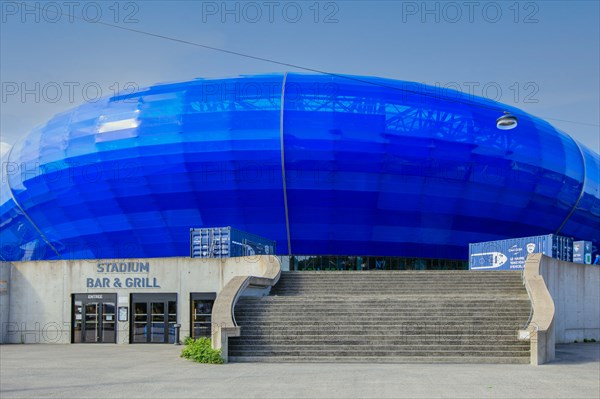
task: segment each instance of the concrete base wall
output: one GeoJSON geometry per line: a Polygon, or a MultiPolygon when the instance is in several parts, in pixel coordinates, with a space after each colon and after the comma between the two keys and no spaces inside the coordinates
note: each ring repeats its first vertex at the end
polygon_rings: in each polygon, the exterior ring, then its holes
{"type": "MultiPolygon", "coordinates": [[[[118,298],[118,306],[130,308],[130,293],[177,293],[177,320],[181,327],[181,338],[190,335],[190,293],[217,293],[235,276],[246,275],[263,276],[266,266],[265,258],[251,257],[219,259],[165,258],[141,259],[49,261],[0,263],[0,280],[6,280],[4,292],[0,282],[0,343],[69,343],[71,339],[72,294],[99,293],[105,294],[116,293],[118,298]],[[115,271],[113,264],[117,264],[117,269],[130,262],[142,262],[146,266],[142,272],[115,271]],[[149,287],[139,287],[146,282],[150,282],[149,287]]],[[[118,322],[117,343],[129,343],[129,322],[118,322]]],[[[270,261],[277,262],[274,257],[267,257],[270,261]]]]}
{"type": "Polygon", "coordinates": [[[4,331],[9,319],[10,300],[8,288],[9,283],[10,279],[10,264],[6,262],[0,262],[0,330],[0,343],[4,343],[4,331]]]}
{"type": "Polygon", "coordinates": [[[571,263],[543,256],[540,269],[540,273],[543,277],[555,305],[555,311],[554,326],[556,343],[571,343],[576,340],[580,342],[584,339],[600,339],[600,266],[571,263]]]}

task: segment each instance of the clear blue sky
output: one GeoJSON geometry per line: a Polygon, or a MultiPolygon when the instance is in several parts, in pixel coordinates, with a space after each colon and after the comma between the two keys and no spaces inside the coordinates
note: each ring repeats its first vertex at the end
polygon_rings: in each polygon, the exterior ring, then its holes
{"type": "Polygon", "coordinates": [[[2,86],[1,141],[12,144],[35,126],[46,121],[55,114],[94,97],[98,88],[106,95],[130,82],[140,87],[156,83],[207,77],[294,70],[288,67],[221,53],[171,41],[56,15],[56,4],[63,13],[94,20],[100,11],[102,21],[130,28],[331,72],[375,76],[464,88],[474,87],[474,93],[490,97],[544,118],[596,151],[600,151],[600,63],[599,32],[600,10],[598,1],[476,1],[469,6],[467,2],[357,1],[316,2],[312,1],[227,2],[229,13],[222,6],[223,2],[181,1],[121,1],[89,2],[29,2],[46,8],[29,14],[13,2],[2,1],[0,64],[2,86]],[[22,98],[22,88],[34,91],[22,98]],[[554,119],[576,121],[580,124],[559,121],[554,119]],[[57,94],[56,86],[62,87],[62,93],[57,94]]]}

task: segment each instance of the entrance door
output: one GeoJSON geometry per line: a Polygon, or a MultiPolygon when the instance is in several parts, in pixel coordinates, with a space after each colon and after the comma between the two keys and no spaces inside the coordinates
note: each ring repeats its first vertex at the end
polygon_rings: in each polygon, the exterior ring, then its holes
{"type": "Polygon", "coordinates": [[[216,293],[191,293],[191,336],[192,338],[207,337],[211,337],[212,327],[211,318],[214,301],[216,297],[216,293]]]}
{"type": "Polygon", "coordinates": [[[175,338],[174,331],[174,326],[177,322],[177,294],[131,294],[131,316],[132,324],[130,332],[130,343],[174,343],[175,338]]]}
{"type": "Polygon", "coordinates": [[[116,343],[116,320],[115,307],[117,298],[116,294],[72,294],[72,332],[71,343],[116,343]]]}

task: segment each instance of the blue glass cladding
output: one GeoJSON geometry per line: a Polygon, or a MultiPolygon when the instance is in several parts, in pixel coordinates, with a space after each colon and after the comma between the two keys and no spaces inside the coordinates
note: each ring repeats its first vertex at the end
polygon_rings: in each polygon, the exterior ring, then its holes
{"type": "MultiPolygon", "coordinates": [[[[225,81],[196,81],[158,86],[130,95],[106,99],[101,102],[82,106],[49,122],[41,131],[35,132],[13,151],[12,164],[42,165],[27,176],[16,174],[9,176],[9,183],[19,204],[25,208],[30,218],[41,225],[44,234],[65,258],[89,258],[183,256],[189,253],[189,227],[230,225],[284,242],[286,241],[280,154],[280,100],[283,75],[260,77],[242,77],[225,81]]],[[[10,227],[2,230],[2,241],[14,242],[14,234],[27,221],[22,217],[10,227]]]]}
{"type": "Polygon", "coordinates": [[[303,254],[391,255],[467,259],[467,243],[515,236],[540,234],[555,230],[566,217],[579,196],[583,174],[583,167],[577,146],[568,136],[561,134],[545,122],[514,109],[480,99],[459,102],[447,100],[461,95],[431,95],[432,90],[416,84],[374,78],[318,76],[287,74],[284,109],[285,159],[292,253],[303,254]],[[509,132],[496,129],[495,120],[504,108],[519,116],[519,128],[509,132]]]}
{"type": "Polygon", "coordinates": [[[585,185],[579,202],[562,229],[561,233],[571,235],[575,237],[589,237],[596,245],[600,245],[600,157],[585,146],[580,145],[585,160],[586,170],[585,185]]]}
{"type": "MultiPolygon", "coordinates": [[[[287,74],[285,86],[283,114],[284,155],[292,254],[404,256],[467,259],[467,243],[528,235],[559,233],[600,243],[599,155],[582,146],[586,172],[578,144],[542,120],[505,105],[412,83],[374,78],[287,74]],[[520,117],[517,130],[498,131],[494,121],[506,109],[520,117]]],[[[280,132],[282,75],[266,75],[157,85],[132,94],[103,99],[60,114],[16,144],[8,161],[11,171],[3,178],[0,234],[3,259],[96,258],[186,256],[189,252],[189,228],[229,225],[278,241],[278,253],[287,254],[286,218],[284,212],[280,132]]]]}

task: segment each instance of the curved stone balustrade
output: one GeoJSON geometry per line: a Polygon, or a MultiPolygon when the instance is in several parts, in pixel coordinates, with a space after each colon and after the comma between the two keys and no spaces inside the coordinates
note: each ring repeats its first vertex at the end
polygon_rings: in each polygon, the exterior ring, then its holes
{"type": "Polygon", "coordinates": [[[237,276],[232,278],[218,294],[213,306],[212,315],[212,345],[213,349],[221,349],[224,361],[228,362],[228,337],[235,337],[240,336],[240,328],[237,326],[234,315],[234,308],[240,296],[245,292],[255,289],[254,295],[266,295],[270,287],[276,284],[279,279],[281,271],[281,266],[279,260],[274,256],[257,256],[253,257],[246,257],[258,260],[261,264],[261,276],[237,276]]]}

